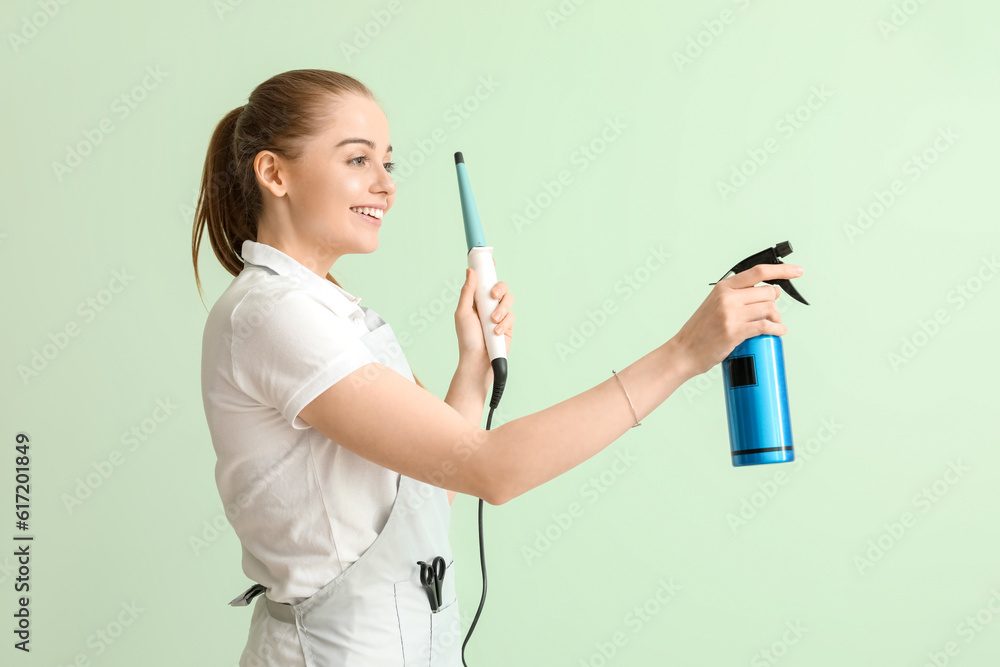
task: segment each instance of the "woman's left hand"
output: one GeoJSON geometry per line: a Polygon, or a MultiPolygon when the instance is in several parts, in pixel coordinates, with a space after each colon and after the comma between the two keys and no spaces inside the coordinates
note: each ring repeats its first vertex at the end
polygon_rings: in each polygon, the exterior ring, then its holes
{"type": "MultiPolygon", "coordinates": [[[[475,374],[475,379],[481,382],[488,395],[491,390],[493,379],[493,372],[485,342],[484,335],[474,297],[479,278],[473,269],[466,269],[466,282],[461,290],[455,316],[456,329],[459,347],[459,365],[466,365],[466,370],[475,374]]],[[[491,295],[500,300],[491,317],[495,332],[504,334],[507,352],[509,353],[515,316],[511,311],[514,297],[508,290],[506,283],[499,281],[492,287],[491,295]]]]}

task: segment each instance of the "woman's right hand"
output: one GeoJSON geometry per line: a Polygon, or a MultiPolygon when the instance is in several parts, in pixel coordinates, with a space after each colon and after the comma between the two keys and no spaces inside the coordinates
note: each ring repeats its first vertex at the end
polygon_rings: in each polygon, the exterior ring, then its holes
{"type": "Polygon", "coordinates": [[[774,302],[781,293],[780,287],[770,285],[754,286],[766,280],[799,278],[803,270],[799,265],[783,264],[760,264],[716,283],[708,296],[691,317],[671,340],[677,345],[693,375],[699,375],[708,371],[727,357],[735,347],[748,338],[761,334],[782,335],[788,330],[781,322],[780,314],[774,302]]]}

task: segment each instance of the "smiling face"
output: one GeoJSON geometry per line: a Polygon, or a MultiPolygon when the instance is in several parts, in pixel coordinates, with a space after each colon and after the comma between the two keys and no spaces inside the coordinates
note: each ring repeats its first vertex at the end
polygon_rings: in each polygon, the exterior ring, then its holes
{"type": "Polygon", "coordinates": [[[275,247],[324,278],[338,257],[352,253],[367,254],[377,249],[380,219],[394,204],[396,186],[389,174],[392,167],[387,119],[377,103],[367,97],[352,95],[342,99],[332,110],[332,115],[305,144],[299,160],[290,161],[270,151],[260,151],[254,162],[264,200],[263,214],[258,227],[257,241],[275,247]],[[367,214],[358,211],[367,207],[367,214]]]}

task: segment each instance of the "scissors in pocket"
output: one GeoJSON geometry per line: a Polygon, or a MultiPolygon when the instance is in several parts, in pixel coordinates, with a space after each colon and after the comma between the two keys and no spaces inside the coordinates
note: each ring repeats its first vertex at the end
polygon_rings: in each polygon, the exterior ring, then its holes
{"type": "Polygon", "coordinates": [[[431,593],[432,599],[432,611],[437,611],[441,605],[441,583],[445,575],[446,567],[446,563],[442,557],[438,556],[432,560],[430,565],[423,561],[417,561],[421,567],[420,578],[421,584],[425,586],[431,593]]]}

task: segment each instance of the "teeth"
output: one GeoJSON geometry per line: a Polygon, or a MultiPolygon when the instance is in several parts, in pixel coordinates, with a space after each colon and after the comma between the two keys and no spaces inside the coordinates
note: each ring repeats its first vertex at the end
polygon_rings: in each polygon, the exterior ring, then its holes
{"type": "Polygon", "coordinates": [[[383,211],[381,209],[377,209],[365,207],[351,207],[351,210],[365,214],[378,219],[381,219],[383,215],[383,211]]]}

